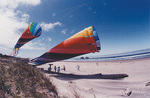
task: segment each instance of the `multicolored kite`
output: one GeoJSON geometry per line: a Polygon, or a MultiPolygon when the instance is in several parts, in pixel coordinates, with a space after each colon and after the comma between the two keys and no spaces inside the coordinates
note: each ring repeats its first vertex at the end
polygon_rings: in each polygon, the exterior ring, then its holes
{"type": "Polygon", "coordinates": [[[29,62],[37,65],[39,65],[50,62],[58,61],[71,58],[77,56],[84,54],[94,52],[92,53],[96,52],[100,52],[98,51],[101,50],[99,38],[96,31],[95,30],[93,26],[92,26],[88,28],[86,28],[78,33],[67,39],[56,46],[48,51],[44,54],[39,57],[32,60],[29,62]]]}
{"type": "Polygon", "coordinates": [[[12,52],[10,55],[11,56],[16,56],[18,54],[19,48],[25,44],[26,43],[35,38],[40,36],[42,32],[42,30],[40,26],[37,22],[31,22],[29,26],[27,28],[23,33],[19,39],[12,52]]]}

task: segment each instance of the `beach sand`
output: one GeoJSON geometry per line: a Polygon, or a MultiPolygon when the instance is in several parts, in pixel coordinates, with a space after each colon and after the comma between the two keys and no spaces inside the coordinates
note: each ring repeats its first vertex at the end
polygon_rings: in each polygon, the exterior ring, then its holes
{"type": "Polygon", "coordinates": [[[60,72],[60,73],[59,77],[55,72],[49,73],[47,73],[48,65],[49,64],[45,64],[37,67],[42,68],[44,68],[45,72],[45,75],[51,79],[52,83],[56,86],[58,93],[59,97],[72,98],[122,98],[126,97],[133,98],[150,98],[150,86],[146,86],[147,83],[150,82],[150,58],[146,58],[142,59],[131,60],[115,61],[111,61],[91,62],[65,62],[65,61],[50,63],[54,65],[52,67],[52,71],[54,71],[53,67],[56,65],[58,67],[59,65],[61,69],[62,69],[64,64],[66,68],[66,71],[62,70],[60,72]],[[124,93],[127,88],[131,90],[132,94],[128,96],[124,93]],[[126,74],[129,76],[122,78],[118,78],[118,76],[122,75],[126,74]],[[80,71],[77,70],[77,65],[81,66],[80,67],[80,71]],[[115,78],[117,77],[118,79],[115,78]]]}

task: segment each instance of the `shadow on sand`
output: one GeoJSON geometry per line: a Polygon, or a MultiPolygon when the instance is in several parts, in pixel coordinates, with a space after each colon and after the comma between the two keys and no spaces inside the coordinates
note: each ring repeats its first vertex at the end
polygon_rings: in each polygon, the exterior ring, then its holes
{"type": "Polygon", "coordinates": [[[94,74],[83,75],[69,74],[63,73],[59,73],[59,75],[55,72],[51,71],[50,73],[46,70],[44,70],[44,72],[50,74],[50,76],[55,77],[62,80],[67,80],[82,79],[114,79],[112,80],[118,79],[122,79],[126,77],[128,77],[128,75],[126,74],[100,74],[102,73],[94,74]]]}

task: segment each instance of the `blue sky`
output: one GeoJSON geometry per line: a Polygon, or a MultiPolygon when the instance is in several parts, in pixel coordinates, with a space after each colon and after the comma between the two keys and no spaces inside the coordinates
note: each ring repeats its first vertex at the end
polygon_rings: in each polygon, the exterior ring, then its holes
{"type": "Polygon", "coordinates": [[[16,0],[12,0],[11,2],[8,0],[0,0],[0,22],[0,28],[2,32],[0,32],[0,52],[5,54],[9,54],[13,48],[22,33],[27,27],[29,23],[34,21],[39,23],[43,29],[42,35],[31,42],[22,47],[18,56],[27,57],[31,57],[33,58],[41,55],[55,46],[64,40],[87,27],[94,26],[99,36],[102,50],[98,53],[93,53],[87,55],[90,56],[99,56],[109,54],[119,53],[132,51],[150,48],[150,12],[150,4],[149,0],[31,0],[16,0]],[[4,28],[9,28],[9,30],[2,30],[4,28]]]}

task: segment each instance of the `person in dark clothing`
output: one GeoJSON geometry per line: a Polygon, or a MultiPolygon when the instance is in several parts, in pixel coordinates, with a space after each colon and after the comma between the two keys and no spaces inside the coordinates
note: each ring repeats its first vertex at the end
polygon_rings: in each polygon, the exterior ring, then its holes
{"type": "Polygon", "coordinates": [[[64,72],[66,69],[64,64],[63,67],[64,72]]]}
{"type": "Polygon", "coordinates": [[[54,68],[54,69],[56,73],[56,69],[57,69],[55,65],[54,68]]]}
{"type": "Polygon", "coordinates": [[[50,67],[54,64],[49,64],[48,72],[51,72],[52,68],[50,67]]]}

